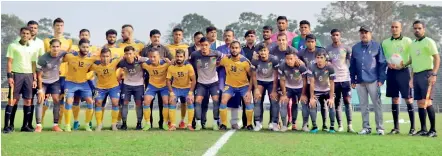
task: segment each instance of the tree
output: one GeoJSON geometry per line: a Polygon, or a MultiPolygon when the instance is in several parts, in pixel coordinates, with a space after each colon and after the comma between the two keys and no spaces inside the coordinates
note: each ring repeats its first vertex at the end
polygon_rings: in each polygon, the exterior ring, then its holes
{"type": "MultiPolygon", "coordinates": [[[[205,33],[206,27],[211,26],[213,26],[212,22],[203,16],[195,13],[191,14],[188,14],[184,16],[180,23],[179,23],[174,26],[178,26],[182,28],[184,32],[183,33],[183,42],[188,43],[194,42],[193,41],[193,36],[195,32],[200,31],[204,33],[205,33]]],[[[218,39],[222,39],[219,37],[221,37],[219,33],[218,35],[218,39]]],[[[173,37],[172,40],[173,42],[173,37]]]]}
{"type": "MultiPolygon", "coordinates": [[[[6,65],[7,61],[6,56],[6,52],[9,44],[13,42],[14,40],[18,38],[20,30],[21,27],[25,26],[25,24],[20,18],[15,15],[11,14],[2,14],[1,17],[1,30],[2,28],[1,37],[1,47],[2,45],[1,52],[1,60],[2,64],[1,65],[1,69],[2,71],[6,71],[6,65]]],[[[6,79],[6,74],[2,74],[1,80],[3,83],[6,79]]]]}

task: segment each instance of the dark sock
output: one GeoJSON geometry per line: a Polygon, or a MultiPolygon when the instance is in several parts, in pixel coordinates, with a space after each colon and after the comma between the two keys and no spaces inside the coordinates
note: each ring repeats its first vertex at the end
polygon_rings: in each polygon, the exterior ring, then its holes
{"type": "Polygon", "coordinates": [[[392,112],[394,124],[394,129],[399,129],[399,125],[398,121],[399,111],[398,109],[399,105],[397,104],[392,104],[392,112]]]}
{"type": "Polygon", "coordinates": [[[5,109],[5,116],[4,125],[5,129],[7,127],[9,127],[9,122],[11,117],[12,109],[13,107],[9,105],[7,105],[5,109]]]}
{"type": "Polygon", "coordinates": [[[23,110],[24,114],[23,119],[24,117],[23,126],[21,127],[25,127],[29,125],[27,125],[29,117],[31,112],[30,113],[31,109],[31,106],[23,106],[23,110]]]}
{"type": "Polygon", "coordinates": [[[414,113],[414,109],[412,104],[407,104],[407,109],[410,121],[410,129],[415,129],[415,120],[414,113]]]}
{"type": "Polygon", "coordinates": [[[431,127],[430,125],[430,131],[435,131],[435,113],[433,105],[432,105],[430,106],[429,106],[426,108],[427,110],[428,115],[430,122],[431,127]]]}
{"type": "Polygon", "coordinates": [[[15,116],[18,106],[18,104],[17,104],[13,106],[10,118],[10,125],[14,125],[15,120],[15,116]]]}
{"type": "Polygon", "coordinates": [[[419,117],[421,125],[421,130],[427,131],[426,124],[426,110],[423,108],[418,108],[419,117]]]}
{"type": "Polygon", "coordinates": [[[31,108],[30,116],[29,114],[28,121],[28,126],[32,126],[33,124],[34,109],[34,105],[31,105],[30,110],[31,108]]]}

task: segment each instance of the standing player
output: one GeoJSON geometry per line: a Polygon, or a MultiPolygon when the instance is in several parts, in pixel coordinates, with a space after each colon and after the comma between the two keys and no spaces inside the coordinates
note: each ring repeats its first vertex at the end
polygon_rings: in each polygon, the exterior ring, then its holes
{"type": "MultiPolygon", "coordinates": [[[[294,117],[293,117],[291,122],[295,125],[296,123],[296,118],[298,110],[297,105],[301,100],[303,119],[303,127],[307,127],[308,121],[308,107],[305,102],[307,101],[307,97],[305,93],[307,84],[306,86],[307,69],[304,65],[300,65],[296,66],[294,61],[298,60],[296,53],[290,52],[286,53],[285,62],[283,62],[279,65],[278,70],[279,75],[280,79],[280,85],[282,93],[280,100],[280,111],[277,112],[275,111],[276,114],[281,113],[281,117],[283,124],[281,131],[283,132],[287,130],[287,106],[289,102],[289,99],[291,99],[293,105],[294,103],[296,107],[292,107],[290,111],[291,111],[294,117]]],[[[273,125],[274,131],[277,131],[277,125],[273,125]]],[[[296,128],[291,129],[296,131],[296,128]]],[[[275,121],[272,123],[276,123],[275,121]]]]}
{"type": "Polygon", "coordinates": [[[143,129],[145,132],[151,128],[151,109],[152,101],[156,94],[159,94],[162,99],[163,104],[162,115],[163,119],[163,123],[160,128],[167,130],[169,129],[168,125],[169,117],[169,108],[168,104],[169,100],[168,101],[169,96],[166,82],[167,70],[170,64],[169,61],[160,58],[159,49],[153,48],[148,52],[150,56],[147,62],[142,64],[143,69],[147,70],[149,74],[149,82],[144,94],[144,102],[143,111],[144,117],[146,124],[143,129]]]}
{"type": "Polygon", "coordinates": [[[135,40],[133,34],[134,29],[132,25],[128,24],[126,24],[122,26],[122,29],[121,34],[122,40],[117,41],[118,45],[118,47],[123,48],[128,47],[126,46],[131,46],[135,49],[135,53],[138,55],[140,55],[141,50],[143,49],[144,45],[141,41],[135,40]]]}
{"type": "MultiPolygon", "coordinates": [[[[69,132],[71,131],[71,127],[70,123],[72,111],[72,107],[74,100],[74,95],[78,92],[81,98],[85,99],[87,106],[85,122],[87,124],[92,120],[93,112],[92,90],[87,82],[87,78],[85,75],[87,74],[90,67],[95,62],[96,58],[92,56],[89,52],[89,48],[90,42],[86,39],[81,39],[79,42],[80,47],[79,52],[69,53],[64,56],[63,61],[68,63],[68,70],[69,72],[66,77],[66,94],[67,101],[65,107],[65,120],[66,124],[65,131],[69,132]]],[[[92,131],[90,125],[85,126],[86,131],[92,131]]]]}
{"type": "Polygon", "coordinates": [[[416,133],[415,128],[413,103],[410,84],[411,80],[410,70],[408,66],[410,64],[410,55],[408,49],[412,41],[409,37],[402,36],[401,32],[402,30],[401,23],[397,22],[393,22],[391,26],[392,37],[384,40],[382,43],[383,51],[388,64],[387,77],[386,83],[387,91],[386,96],[392,98],[392,112],[394,124],[394,127],[389,134],[396,134],[400,133],[399,126],[399,102],[400,104],[399,93],[400,93],[402,98],[407,102],[407,108],[410,120],[410,128],[409,135],[412,135],[416,133]],[[392,55],[397,55],[401,56],[402,60],[402,65],[397,66],[391,62],[392,55]]]}
{"type": "Polygon", "coordinates": [[[246,125],[248,130],[253,130],[252,122],[253,118],[253,112],[254,106],[251,102],[251,97],[252,81],[248,81],[248,76],[251,77],[250,62],[249,60],[240,54],[241,50],[239,41],[233,41],[230,45],[230,56],[222,58],[220,62],[220,65],[225,67],[226,71],[226,85],[223,90],[222,98],[219,112],[220,112],[221,123],[220,130],[226,130],[227,120],[227,103],[231,97],[235,96],[235,94],[240,94],[243,98],[246,109],[247,122],[246,125]]]}
{"type": "Polygon", "coordinates": [[[351,48],[341,43],[341,32],[337,29],[333,29],[331,32],[331,39],[334,42],[325,49],[330,57],[330,60],[336,74],[336,79],[334,80],[335,84],[335,106],[337,114],[336,117],[338,124],[338,131],[341,132],[343,131],[342,122],[342,106],[340,102],[342,97],[345,106],[345,110],[347,121],[347,132],[355,132],[352,127],[352,105],[350,104],[351,100],[351,89],[350,78],[349,65],[351,53],[351,48]]]}
{"type": "Polygon", "coordinates": [[[433,91],[436,83],[437,75],[440,65],[440,57],[436,44],[434,40],[425,36],[425,26],[423,22],[419,21],[415,21],[413,24],[414,32],[416,39],[410,46],[409,51],[411,58],[411,64],[413,77],[414,95],[414,99],[417,100],[418,106],[418,110],[421,126],[421,130],[414,135],[433,137],[437,136],[435,124],[435,112],[433,106],[433,91]],[[431,126],[429,131],[427,133],[426,124],[426,115],[427,111],[431,126]],[[428,90],[429,88],[431,88],[429,93],[428,90]],[[430,93],[430,95],[426,94],[430,93]]]}
{"type": "Polygon", "coordinates": [[[279,114],[279,107],[277,99],[273,98],[269,95],[275,91],[272,90],[277,89],[278,73],[277,69],[279,65],[279,61],[272,55],[269,54],[269,49],[263,44],[258,48],[259,60],[252,59],[252,79],[255,87],[254,92],[254,100],[255,104],[254,109],[255,131],[258,131],[262,129],[263,111],[264,113],[263,104],[263,96],[266,90],[271,103],[271,113],[276,115],[272,116],[270,122],[275,124],[278,123],[276,114],[279,114]]]}
{"type": "MultiPolygon", "coordinates": [[[[201,50],[193,52],[189,60],[192,65],[197,72],[196,72],[198,76],[196,90],[195,110],[196,118],[196,126],[195,130],[199,130],[202,128],[201,123],[201,118],[202,112],[201,107],[203,99],[207,93],[212,97],[213,109],[213,117],[219,116],[219,93],[218,74],[216,71],[217,62],[222,58],[223,54],[217,51],[211,50],[209,42],[207,38],[204,37],[199,40],[201,46],[201,50]]],[[[217,119],[215,119],[213,124],[217,124],[217,119]]],[[[218,127],[217,125],[213,127],[218,127]]]]}
{"type": "Polygon", "coordinates": [[[281,33],[286,35],[287,39],[288,39],[288,43],[292,43],[292,39],[297,36],[297,34],[292,32],[290,32],[286,29],[288,29],[288,20],[286,16],[279,16],[277,19],[277,26],[279,31],[275,33],[271,36],[272,41],[277,41],[277,38],[281,33]]]}
{"type": "MultiPolygon", "coordinates": [[[[329,110],[330,126],[329,133],[335,133],[334,124],[335,118],[334,97],[334,85],[335,73],[333,67],[327,64],[327,54],[324,50],[316,53],[316,62],[310,67],[310,71],[308,76],[310,83],[310,115],[312,119],[313,129],[309,132],[317,133],[318,129],[316,125],[317,102],[319,102],[322,108],[326,109],[328,106],[329,110]]],[[[324,119],[323,122],[327,122],[324,119]]],[[[325,125],[325,123],[322,124],[325,125]]]]}
{"type": "MultiPolygon", "coordinates": [[[[310,22],[306,20],[301,20],[299,24],[299,30],[301,34],[302,35],[299,35],[294,38],[293,38],[292,42],[290,42],[292,47],[296,48],[299,52],[300,51],[306,48],[306,44],[305,46],[306,40],[306,36],[310,34],[311,34],[310,26],[310,22]]],[[[321,45],[319,41],[317,41],[316,44],[317,46],[321,47],[321,45]]]]}
{"type": "Polygon", "coordinates": [[[103,48],[118,48],[118,44],[116,44],[117,37],[117,33],[116,30],[112,29],[108,29],[110,30],[106,31],[105,35],[106,35],[107,44],[104,45],[103,48]]]}
{"type": "Polygon", "coordinates": [[[36,63],[38,54],[36,48],[34,48],[28,43],[31,38],[31,32],[28,27],[24,27],[20,29],[20,39],[16,40],[8,46],[6,57],[8,58],[7,67],[7,75],[9,86],[9,97],[12,102],[8,103],[5,110],[5,122],[3,132],[8,134],[14,130],[9,125],[13,125],[12,121],[10,121],[12,115],[12,110],[13,106],[18,104],[17,103],[21,93],[24,100],[24,104],[23,108],[24,114],[24,121],[22,126],[21,131],[26,132],[32,132],[33,130],[28,127],[28,120],[30,119],[31,109],[32,88],[37,86],[36,69],[36,63]]]}
{"type": "MultiPolygon", "coordinates": [[[[175,130],[175,113],[176,103],[179,98],[182,103],[187,102],[181,105],[187,105],[188,123],[187,128],[193,132],[192,123],[191,125],[194,114],[194,107],[193,103],[194,99],[194,90],[196,83],[196,79],[194,70],[191,64],[185,60],[185,51],[181,49],[177,49],[175,57],[175,65],[169,66],[167,73],[167,84],[169,92],[170,98],[169,114],[171,123],[171,127],[169,127],[169,130],[175,130]],[[171,80],[173,81],[171,84],[171,80]]],[[[180,129],[181,127],[181,123],[185,123],[182,121],[180,123],[180,129]]],[[[181,116],[182,120],[183,120],[183,116],[181,116]]]]}
{"type": "Polygon", "coordinates": [[[46,53],[40,57],[39,56],[37,67],[38,73],[38,102],[36,112],[36,118],[37,126],[35,132],[41,132],[42,128],[41,124],[42,120],[43,109],[42,107],[44,98],[46,94],[51,94],[54,106],[53,109],[53,114],[54,124],[52,130],[58,132],[63,130],[59,128],[58,121],[59,123],[60,100],[60,94],[61,92],[59,76],[59,69],[62,62],[62,58],[66,55],[66,51],[61,51],[61,43],[59,39],[54,39],[50,42],[51,48],[51,53],[46,53]]]}

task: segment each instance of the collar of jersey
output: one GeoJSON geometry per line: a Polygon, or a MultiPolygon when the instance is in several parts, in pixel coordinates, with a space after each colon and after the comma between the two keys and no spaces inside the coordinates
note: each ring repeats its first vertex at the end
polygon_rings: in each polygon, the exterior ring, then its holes
{"type": "Polygon", "coordinates": [[[401,34],[398,38],[394,38],[392,35],[391,40],[402,40],[403,38],[403,36],[401,34]]]}
{"type": "Polygon", "coordinates": [[[423,38],[417,39],[416,38],[416,42],[419,41],[421,41],[427,37],[425,36],[421,37],[423,38]]]}

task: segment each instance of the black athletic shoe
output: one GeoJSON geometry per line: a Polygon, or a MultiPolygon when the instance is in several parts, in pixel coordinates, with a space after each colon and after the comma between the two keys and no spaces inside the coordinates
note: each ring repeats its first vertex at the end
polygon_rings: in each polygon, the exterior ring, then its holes
{"type": "Polygon", "coordinates": [[[26,126],[21,128],[21,132],[35,132],[27,126],[26,126]]]}
{"type": "Polygon", "coordinates": [[[2,132],[5,134],[11,133],[12,131],[9,127],[5,127],[2,132]]]}
{"type": "Polygon", "coordinates": [[[206,128],[205,123],[202,123],[201,125],[203,130],[204,129],[205,131],[206,128]]]}
{"type": "Polygon", "coordinates": [[[221,124],[219,128],[219,130],[227,130],[227,126],[223,124],[221,124]]]}
{"type": "Polygon", "coordinates": [[[11,132],[14,132],[15,130],[14,125],[10,125],[9,128],[11,132]]]}
{"type": "Polygon", "coordinates": [[[254,129],[252,125],[248,125],[247,127],[246,125],[247,130],[253,131],[252,130],[254,129]]]}
{"type": "Polygon", "coordinates": [[[141,123],[137,123],[136,128],[136,130],[142,130],[142,126],[141,123]]]}
{"type": "Polygon", "coordinates": [[[123,130],[127,130],[127,125],[126,124],[122,124],[120,128],[118,129],[123,130]]]}
{"type": "Polygon", "coordinates": [[[410,136],[412,136],[416,134],[416,130],[414,129],[410,129],[409,133],[407,134],[410,136]]]}
{"type": "Polygon", "coordinates": [[[398,134],[401,132],[397,129],[392,129],[390,133],[387,134],[391,135],[398,134]]]}
{"type": "Polygon", "coordinates": [[[426,136],[431,137],[437,137],[437,133],[434,131],[430,130],[426,135],[426,136]]]}
{"type": "Polygon", "coordinates": [[[428,132],[424,130],[421,130],[419,131],[412,136],[425,136],[428,132]]]}
{"type": "Polygon", "coordinates": [[[242,129],[246,129],[246,126],[244,125],[240,128],[242,129]]]}
{"type": "Polygon", "coordinates": [[[28,127],[34,131],[35,131],[35,129],[32,125],[28,125],[28,127]]]}
{"type": "Polygon", "coordinates": [[[328,127],[324,125],[322,128],[322,131],[329,131],[328,127]]]}

